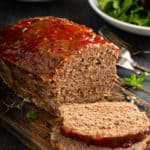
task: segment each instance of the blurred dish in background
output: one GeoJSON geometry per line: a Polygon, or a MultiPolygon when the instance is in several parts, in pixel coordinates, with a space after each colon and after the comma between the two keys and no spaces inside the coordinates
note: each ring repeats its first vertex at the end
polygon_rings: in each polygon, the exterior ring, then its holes
{"type": "Polygon", "coordinates": [[[119,20],[110,16],[101,10],[98,6],[98,1],[96,0],[88,0],[90,5],[97,14],[106,21],[116,27],[122,30],[132,33],[140,35],[149,36],[150,36],[150,27],[141,26],[129,23],[122,21],[119,20]]]}

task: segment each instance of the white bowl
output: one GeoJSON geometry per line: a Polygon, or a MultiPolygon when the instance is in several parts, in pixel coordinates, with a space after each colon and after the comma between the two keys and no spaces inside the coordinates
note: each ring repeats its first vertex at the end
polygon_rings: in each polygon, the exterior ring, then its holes
{"type": "Polygon", "coordinates": [[[116,27],[125,31],[130,32],[136,34],[147,36],[150,36],[150,27],[140,26],[129,23],[124,22],[114,18],[108,15],[102,11],[98,8],[98,4],[97,0],[88,0],[88,1],[90,5],[96,13],[100,16],[106,21],[116,27]]]}

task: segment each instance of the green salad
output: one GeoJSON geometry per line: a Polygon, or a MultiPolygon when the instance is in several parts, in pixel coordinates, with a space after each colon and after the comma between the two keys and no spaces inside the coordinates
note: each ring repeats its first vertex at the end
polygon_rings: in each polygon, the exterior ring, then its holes
{"type": "Polygon", "coordinates": [[[122,21],[138,25],[145,26],[150,26],[150,10],[145,9],[142,5],[141,6],[139,0],[98,0],[98,4],[100,9],[109,15],[122,21]]]}

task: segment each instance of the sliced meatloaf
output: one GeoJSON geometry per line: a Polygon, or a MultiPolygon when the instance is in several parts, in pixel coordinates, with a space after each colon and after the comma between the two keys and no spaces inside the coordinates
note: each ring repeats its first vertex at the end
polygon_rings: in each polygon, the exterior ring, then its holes
{"type": "Polygon", "coordinates": [[[117,147],[119,148],[114,148],[112,149],[112,148],[97,146],[85,143],[86,142],[81,141],[77,141],[77,140],[66,137],[61,134],[59,128],[61,127],[53,128],[53,132],[51,134],[51,141],[50,139],[52,149],[51,150],[150,150],[147,147],[147,142],[150,140],[149,137],[146,137],[141,141],[135,143],[129,147],[125,148],[117,147]]]}
{"type": "Polygon", "coordinates": [[[43,108],[49,112],[54,111],[63,103],[75,103],[94,102],[105,95],[108,95],[113,87],[116,79],[116,62],[118,55],[118,48],[113,44],[105,40],[101,37],[97,35],[89,28],[83,25],[77,24],[66,19],[51,17],[38,17],[34,18],[21,20],[16,23],[7,26],[0,29],[0,76],[9,87],[15,91],[17,95],[37,105],[38,107],[43,108]]]}
{"type": "Polygon", "coordinates": [[[120,147],[128,147],[132,145],[134,143],[142,140],[145,136],[145,134],[149,132],[150,122],[148,118],[144,112],[139,111],[139,110],[134,104],[126,102],[98,102],[100,103],[84,104],[73,104],[62,106],[60,107],[60,111],[62,119],[63,119],[62,123],[61,132],[64,136],[83,141],[89,144],[92,144],[107,147],[113,148],[120,147]]]}

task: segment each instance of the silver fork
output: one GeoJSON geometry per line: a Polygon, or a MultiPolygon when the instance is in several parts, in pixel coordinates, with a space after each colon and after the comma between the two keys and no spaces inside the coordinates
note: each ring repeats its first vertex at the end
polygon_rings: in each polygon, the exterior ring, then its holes
{"type": "Polygon", "coordinates": [[[134,47],[128,43],[124,41],[110,30],[108,27],[104,26],[102,26],[98,31],[98,33],[104,37],[106,39],[113,42],[114,43],[120,48],[119,54],[119,58],[117,62],[117,66],[119,66],[129,70],[131,70],[136,73],[139,74],[142,72],[146,72],[150,74],[150,68],[147,68],[138,64],[139,63],[135,62],[131,55],[131,54],[130,50],[134,50],[134,47]]]}

